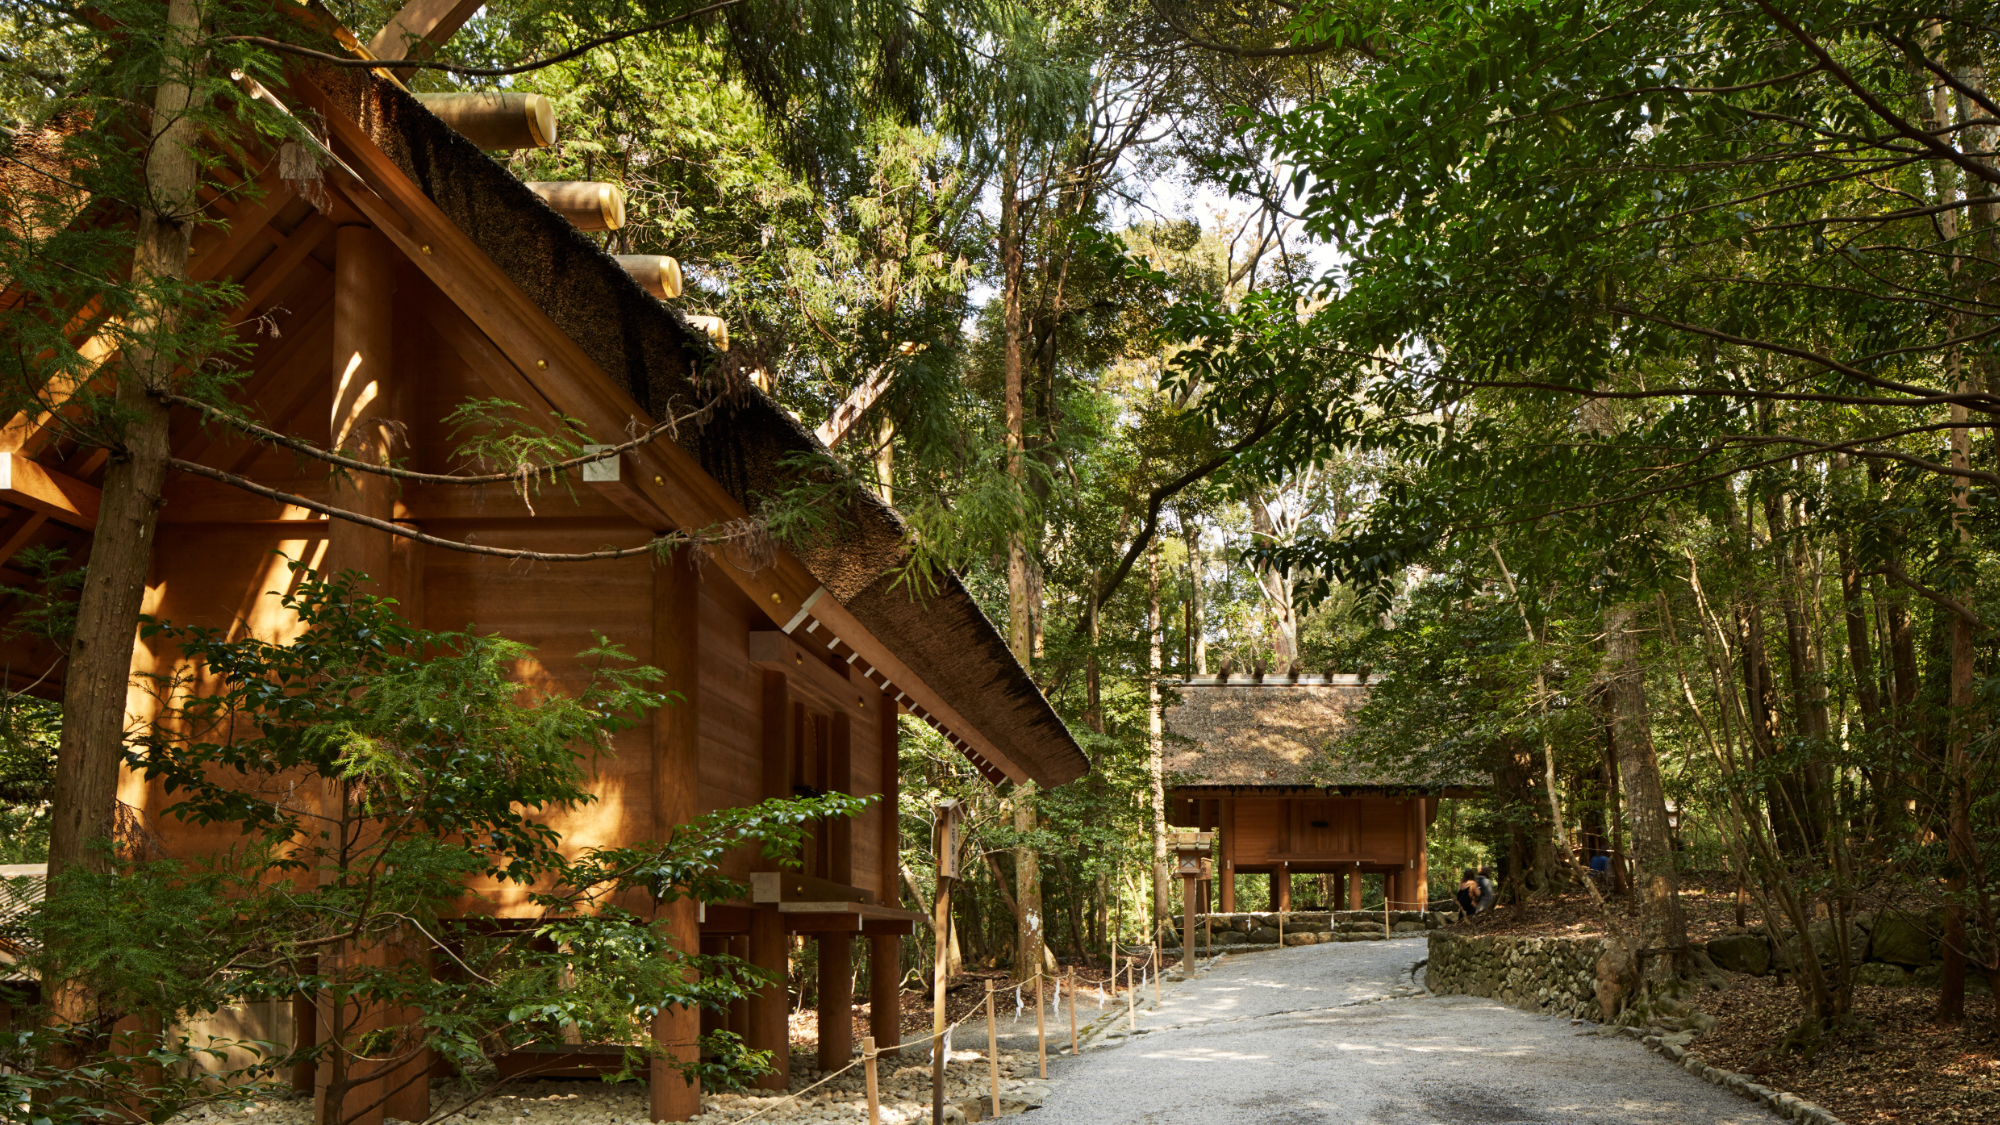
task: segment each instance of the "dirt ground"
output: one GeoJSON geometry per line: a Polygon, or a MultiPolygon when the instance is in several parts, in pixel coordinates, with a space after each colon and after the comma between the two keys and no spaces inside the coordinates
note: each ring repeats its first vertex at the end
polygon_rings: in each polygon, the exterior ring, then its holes
{"type": "MultiPolygon", "coordinates": [[[[1696,1004],[1719,1019],[1717,1027],[1690,1046],[1715,1066],[1755,1076],[1759,1082],[1820,1104],[1851,1125],[1989,1125],[2000,1120],[2000,1018],[1989,991],[1968,991],[1966,1023],[1956,1028],[1939,1027],[1934,1018],[1939,993],[1933,987],[1855,987],[1856,1032],[1830,1040],[1812,1054],[1779,1050],[1788,1030],[1797,1025],[1804,1011],[1797,988],[1787,979],[1736,975],[1726,990],[1703,993],[1696,1004]]],[[[1600,916],[1586,895],[1577,894],[1558,902],[1535,902],[1526,909],[1503,907],[1466,924],[1474,932],[1517,935],[1584,936],[1605,932],[1600,916]]],[[[1682,891],[1691,940],[1716,938],[1736,922],[1736,895],[1728,877],[1692,878],[1682,891]]],[[[1750,906],[1746,920],[1752,924],[1762,921],[1750,906]]]]}

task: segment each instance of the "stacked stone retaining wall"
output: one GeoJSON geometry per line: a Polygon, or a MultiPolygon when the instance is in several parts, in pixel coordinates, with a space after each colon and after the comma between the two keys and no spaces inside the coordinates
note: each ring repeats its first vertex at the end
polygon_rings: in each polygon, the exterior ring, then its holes
{"type": "MultiPolygon", "coordinates": [[[[1282,917],[1282,944],[1292,946],[1348,941],[1381,940],[1395,934],[1416,933],[1440,928],[1458,915],[1420,911],[1389,911],[1386,918],[1383,911],[1286,912],[1282,917]]],[[[1195,915],[1196,935],[1206,934],[1216,948],[1278,944],[1280,937],[1280,915],[1274,912],[1195,915]]],[[[1178,946],[1181,916],[1162,921],[1161,941],[1169,947],[1178,946]]]]}
{"type": "Polygon", "coordinates": [[[1511,1006],[1548,1014],[1601,1021],[1604,1016],[1596,995],[1598,962],[1604,946],[1601,938],[1574,938],[1475,936],[1439,929],[1428,934],[1427,988],[1436,993],[1472,995],[1496,999],[1511,1006]]]}

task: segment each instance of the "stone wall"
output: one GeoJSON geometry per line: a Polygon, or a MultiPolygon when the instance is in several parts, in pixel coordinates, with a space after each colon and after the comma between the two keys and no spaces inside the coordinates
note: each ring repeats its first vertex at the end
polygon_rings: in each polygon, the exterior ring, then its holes
{"type": "MultiPolygon", "coordinates": [[[[1945,927],[1941,908],[1924,913],[1885,911],[1859,914],[1849,925],[1848,951],[1856,983],[1880,986],[1911,985],[1936,987],[1941,981],[1940,935],[1945,927]]],[[[1724,970],[1760,976],[1793,969],[1804,955],[1797,934],[1786,933],[1774,938],[1765,926],[1756,925],[1691,945],[1724,970]]],[[[1814,951],[1822,964],[1832,965],[1838,956],[1838,940],[1831,922],[1817,921],[1807,927],[1814,951]]],[[[1968,988],[1986,988],[1984,979],[1974,974],[1968,978],[1968,988]]]]}
{"type": "Polygon", "coordinates": [[[1601,1021],[1603,1013],[1597,999],[1597,964],[1604,944],[1601,938],[1571,938],[1477,936],[1439,929],[1428,934],[1427,988],[1436,993],[1472,995],[1496,999],[1512,1006],[1553,1015],[1601,1021]]]}
{"type": "MultiPolygon", "coordinates": [[[[1287,912],[1283,915],[1283,945],[1292,946],[1347,941],[1381,940],[1393,934],[1433,931],[1457,916],[1421,911],[1390,911],[1385,924],[1384,911],[1377,911],[1287,912]]],[[[1212,928],[1211,939],[1214,947],[1278,944],[1280,917],[1275,911],[1194,916],[1198,938],[1206,921],[1212,928]]],[[[1177,916],[1162,925],[1161,941],[1166,946],[1177,947],[1182,918],[1177,916]]]]}

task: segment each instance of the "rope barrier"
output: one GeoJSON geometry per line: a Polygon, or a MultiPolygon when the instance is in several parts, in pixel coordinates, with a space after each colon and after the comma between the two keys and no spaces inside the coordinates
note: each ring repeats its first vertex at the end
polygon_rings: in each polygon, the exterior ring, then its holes
{"type": "MultiPolygon", "coordinates": [[[[734,1121],[748,1121],[774,1110],[782,1108],[788,1103],[795,1101],[867,1061],[865,1057],[860,1057],[838,1070],[830,1073],[811,1085],[794,1093],[790,1093],[777,1103],[761,1108],[734,1121]]],[[[974,1016],[983,1014],[983,1009],[977,1007],[945,1028],[944,1056],[948,1067],[951,1052],[950,1037],[953,1030],[974,1016]]]]}
{"type": "MultiPolygon", "coordinates": [[[[799,1091],[784,1095],[782,1099],[733,1121],[746,1122],[778,1109],[782,1108],[866,1062],[866,1057],[860,1057],[799,1091]]],[[[1051,1006],[1052,1011],[1060,1013],[1061,979],[1049,977],[1045,970],[1038,970],[1034,977],[1017,984],[1015,992],[1017,1020],[1025,1007],[1022,990],[1026,985],[1038,980],[1055,982],[1055,999],[1051,1006]]],[[[953,1031],[975,1016],[983,1015],[983,1007],[976,1007],[944,1029],[943,1051],[947,1068],[952,1052],[951,1040],[953,1031]]],[[[1096,988],[1099,1010],[1104,1009],[1106,997],[1102,982],[1098,982],[1096,988]]],[[[1076,1004],[1076,997],[1072,995],[1072,1005],[1076,1004]]],[[[1139,988],[1144,986],[1143,976],[1139,988]]]]}

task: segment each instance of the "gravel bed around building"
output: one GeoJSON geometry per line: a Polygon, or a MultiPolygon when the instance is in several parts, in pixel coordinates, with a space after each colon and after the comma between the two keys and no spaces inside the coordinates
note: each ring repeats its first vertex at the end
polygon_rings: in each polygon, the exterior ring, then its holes
{"type": "MultiPolygon", "coordinates": [[[[433,1083],[433,1121],[443,1125],[638,1125],[648,1121],[648,1090],[643,1082],[610,1083],[585,1079],[545,1079],[507,1083],[487,1098],[459,1112],[452,1112],[472,1091],[453,1080],[433,1083]]],[[[863,1069],[859,1066],[798,1098],[762,1091],[704,1096],[704,1112],[692,1120],[700,1125],[723,1125],[748,1119],[785,1123],[866,1122],[866,1102],[863,1069]]],[[[888,1125],[930,1120],[930,1073],[926,1054],[915,1050],[906,1058],[883,1058],[880,1065],[881,1120],[888,1125]]],[[[171,1125],[311,1125],[312,1098],[286,1094],[219,1103],[176,1116],[171,1125]]],[[[983,1051],[953,1050],[947,1072],[947,1120],[981,1120],[990,1116],[990,1071],[983,1051]]],[[[1039,1080],[1035,1053],[1001,1051],[1001,1103],[1003,1114],[1020,1113],[1043,1104],[1052,1084],[1039,1080]]],[[[811,1054],[794,1054],[791,1093],[803,1091],[825,1076],[813,1068],[811,1054]]]]}

